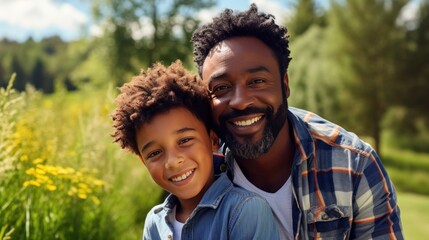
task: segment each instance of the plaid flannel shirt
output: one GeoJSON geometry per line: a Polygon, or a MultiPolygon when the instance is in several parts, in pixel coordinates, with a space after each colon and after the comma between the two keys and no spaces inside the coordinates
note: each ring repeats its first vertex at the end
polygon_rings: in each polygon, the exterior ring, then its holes
{"type": "MultiPolygon", "coordinates": [[[[293,214],[293,226],[295,239],[403,239],[399,208],[394,187],[378,156],[372,147],[360,139],[354,134],[310,112],[295,108],[289,106],[288,119],[292,127],[296,147],[292,171],[293,199],[292,203],[293,212],[284,214],[293,214]]],[[[229,162],[233,157],[227,151],[226,158],[229,162]]]]}

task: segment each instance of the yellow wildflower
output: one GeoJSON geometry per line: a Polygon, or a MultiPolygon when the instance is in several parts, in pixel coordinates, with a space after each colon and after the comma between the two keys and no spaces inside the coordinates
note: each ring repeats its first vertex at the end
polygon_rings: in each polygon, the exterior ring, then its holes
{"type": "Polygon", "coordinates": [[[92,200],[94,204],[99,205],[100,205],[101,202],[100,199],[95,196],[92,196],[91,199],[92,200]]]}
{"type": "Polygon", "coordinates": [[[23,184],[24,187],[26,187],[31,185],[36,187],[40,187],[42,185],[38,182],[33,180],[28,180],[30,181],[25,181],[23,184]]]}
{"type": "Polygon", "coordinates": [[[78,192],[78,197],[82,199],[86,199],[87,198],[87,194],[80,192],[79,194],[78,192]]]}
{"type": "Polygon", "coordinates": [[[54,191],[58,188],[54,185],[49,184],[45,186],[47,187],[46,188],[50,191],[54,191]]]}
{"type": "Polygon", "coordinates": [[[38,164],[43,162],[45,161],[41,158],[37,158],[34,160],[33,161],[34,164],[38,164]]]}
{"type": "Polygon", "coordinates": [[[28,175],[35,175],[35,169],[34,168],[30,168],[28,169],[24,172],[28,175]]]}
{"type": "Polygon", "coordinates": [[[24,155],[20,157],[20,161],[24,162],[28,161],[28,156],[26,155],[24,155]]]}
{"type": "Polygon", "coordinates": [[[105,182],[101,180],[97,179],[93,179],[92,183],[96,186],[104,186],[105,184],[105,182]]]}

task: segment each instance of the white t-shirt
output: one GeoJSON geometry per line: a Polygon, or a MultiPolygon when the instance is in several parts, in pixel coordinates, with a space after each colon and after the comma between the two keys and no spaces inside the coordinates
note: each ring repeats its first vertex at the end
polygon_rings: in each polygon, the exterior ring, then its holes
{"type": "Polygon", "coordinates": [[[176,208],[175,206],[172,212],[169,216],[169,221],[172,223],[173,227],[173,239],[175,240],[179,240],[181,239],[181,235],[184,223],[177,221],[175,216],[176,214],[176,208]]]}
{"type": "Polygon", "coordinates": [[[285,184],[280,188],[277,192],[273,193],[266,192],[258,188],[248,181],[246,177],[245,177],[237,163],[234,161],[233,169],[234,173],[234,177],[233,182],[237,185],[245,189],[258,194],[266,199],[273,211],[275,217],[278,224],[279,232],[281,239],[293,239],[293,231],[292,208],[292,203],[291,178],[289,177],[285,184]]]}

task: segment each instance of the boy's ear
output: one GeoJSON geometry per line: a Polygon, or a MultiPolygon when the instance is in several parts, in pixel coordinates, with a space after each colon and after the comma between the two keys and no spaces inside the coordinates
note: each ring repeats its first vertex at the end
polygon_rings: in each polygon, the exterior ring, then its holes
{"type": "Polygon", "coordinates": [[[138,156],[141,162],[145,165],[144,159],[143,158],[139,152],[138,156]]]}
{"type": "Polygon", "coordinates": [[[210,137],[212,148],[212,150],[213,152],[218,150],[219,148],[219,139],[216,133],[212,130],[210,130],[210,137]]]}

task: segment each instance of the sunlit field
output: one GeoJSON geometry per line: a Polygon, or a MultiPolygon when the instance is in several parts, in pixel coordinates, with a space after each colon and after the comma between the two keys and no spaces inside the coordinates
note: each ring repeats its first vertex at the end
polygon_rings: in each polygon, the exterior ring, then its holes
{"type": "MultiPolygon", "coordinates": [[[[1,89],[0,104],[0,239],[141,239],[142,230],[146,213],[152,206],[160,201],[162,192],[152,181],[146,170],[137,157],[120,149],[119,145],[113,143],[110,113],[114,110],[114,99],[118,91],[112,86],[102,89],[83,89],[78,92],[67,93],[58,89],[54,95],[43,95],[31,89],[18,94],[11,88],[1,89]]],[[[417,154],[410,151],[396,150],[385,147],[383,160],[399,192],[398,196],[406,239],[429,239],[429,207],[427,203],[429,199],[428,184],[429,154],[417,154]]]]}
{"type": "Polygon", "coordinates": [[[404,193],[400,192],[398,195],[398,200],[401,211],[401,215],[402,223],[405,235],[405,239],[416,240],[424,240],[429,239],[429,205],[428,207],[429,200],[429,196],[413,194],[411,193],[404,193]]]}
{"type": "Polygon", "coordinates": [[[121,150],[118,145],[112,143],[110,113],[113,109],[113,100],[116,93],[112,88],[96,90],[84,90],[78,94],[59,92],[50,96],[44,96],[29,89],[26,93],[20,94],[14,93],[12,89],[2,89],[0,99],[0,239],[140,239],[145,216],[150,207],[159,201],[161,191],[153,184],[144,167],[135,156],[121,150]]]}

